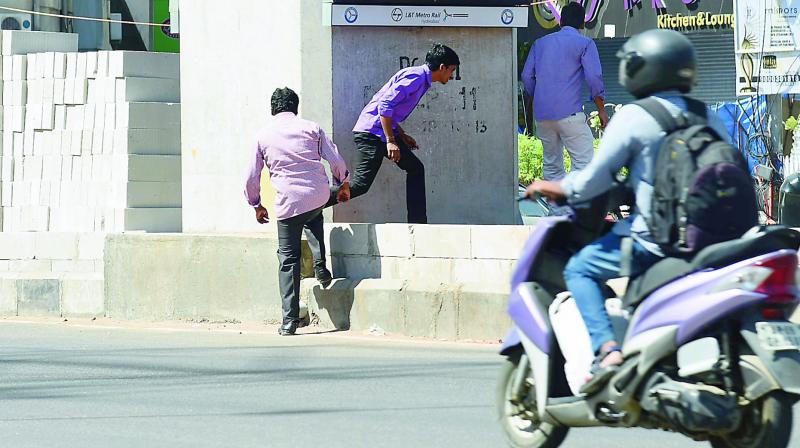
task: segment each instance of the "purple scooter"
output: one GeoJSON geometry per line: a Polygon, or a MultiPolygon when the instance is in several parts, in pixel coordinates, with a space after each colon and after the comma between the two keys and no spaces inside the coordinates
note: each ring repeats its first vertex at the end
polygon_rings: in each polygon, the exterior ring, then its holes
{"type": "Polygon", "coordinates": [[[609,230],[602,219],[607,208],[602,197],[571,217],[544,217],[534,229],[513,274],[508,310],[515,326],[505,338],[501,353],[506,359],[498,387],[499,420],[511,447],[557,447],[562,443],[570,427],[637,427],[678,432],[697,440],[709,441],[713,447],[756,448],[787,448],[791,433],[793,404],[800,398],[800,327],[787,319],[799,301],[796,279],[800,233],[784,227],[756,227],[737,240],[708,246],[691,259],[666,258],[630,282],[622,304],[631,312],[622,346],[625,361],[608,380],[590,391],[574,396],[569,388],[564,369],[565,360],[560,346],[571,342],[557,340],[547,311],[557,294],[566,290],[562,274],[567,260],[581,248],[609,230]]]}

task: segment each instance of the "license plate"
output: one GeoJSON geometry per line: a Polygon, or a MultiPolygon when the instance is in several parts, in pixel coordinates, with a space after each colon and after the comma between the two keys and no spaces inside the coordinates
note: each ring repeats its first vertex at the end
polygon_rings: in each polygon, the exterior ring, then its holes
{"type": "Polygon", "coordinates": [[[800,325],[789,323],[765,322],[756,322],[756,330],[762,347],[771,350],[796,350],[800,349],[800,325]]]}

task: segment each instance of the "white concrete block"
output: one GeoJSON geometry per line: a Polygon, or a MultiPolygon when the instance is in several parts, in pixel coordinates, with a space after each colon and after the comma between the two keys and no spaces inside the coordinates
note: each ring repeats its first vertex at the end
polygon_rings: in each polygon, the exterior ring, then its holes
{"type": "Polygon", "coordinates": [[[464,225],[422,225],[413,227],[414,253],[414,257],[429,258],[460,258],[467,259],[471,257],[470,252],[470,226],[464,225]]]}
{"type": "Polygon", "coordinates": [[[13,157],[13,176],[12,181],[24,181],[24,158],[21,154],[19,157],[13,157]]]}
{"type": "Polygon", "coordinates": [[[180,232],[182,228],[181,224],[182,220],[180,208],[129,208],[124,210],[122,221],[124,223],[122,227],[126,231],[137,231],[160,232],[168,233],[173,232],[180,232]]]}
{"type": "Polygon", "coordinates": [[[98,155],[103,153],[103,137],[104,133],[102,129],[94,129],[92,136],[91,154],[98,155]]]}
{"type": "Polygon", "coordinates": [[[13,56],[2,56],[2,79],[5,81],[9,81],[13,80],[13,56]]]}
{"type": "Polygon", "coordinates": [[[65,79],[74,79],[77,75],[77,53],[66,53],[66,68],[65,79]]]}
{"type": "Polygon", "coordinates": [[[41,74],[44,79],[54,79],[56,52],[46,52],[38,54],[42,64],[41,74]]]}
{"type": "Polygon", "coordinates": [[[71,139],[70,146],[70,154],[74,156],[80,156],[82,152],[82,130],[73,130],[70,135],[71,139]]]}
{"type": "Polygon", "coordinates": [[[105,128],[103,132],[103,154],[110,155],[114,152],[114,128],[105,128]]]}
{"type": "Polygon", "coordinates": [[[85,104],[87,101],[87,96],[88,82],[87,78],[84,77],[80,78],[76,78],[75,83],[72,100],[74,104],[85,104]]]}
{"type": "Polygon", "coordinates": [[[35,235],[34,244],[35,255],[37,259],[66,260],[70,260],[78,258],[79,253],[78,248],[78,235],[72,232],[66,233],[59,233],[47,232],[35,235]]]}
{"type": "Polygon", "coordinates": [[[3,218],[2,229],[5,234],[9,234],[17,231],[21,227],[20,222],[20,212],[19,208],[15,207],[3,207],[3,218]]]}
{"type": "Polygon", "coordinates": [[[149,182],[179,182],[181,178],[181,157],[170,155],[113,155],[113,159],[112,178],[116,181],[123,180],[149,182]]]}
{"type": "Polygon", "coordinates": [[[43,156],[27,156],[23,158],[24,172],[24,180],[28,182],[37,182],[41,181],[42,177],[43,169],[43,156]]]}
{"type": "Polygon", "coordinates": [[[62,137],[61,144],[61,155],[64,156],[71,155],[72,151],[71,152],[72,130],[61,130],[62,137]]]}
{"type": "Polygon", "coordinates": [[[54,93],[53,102],[58,105],[62,105],[65,104],[66,97],[65,93],[66,85],[66,79],[55,79],[54,82],[54,93]]]}
{"type": "Polygon", "coordinates": [[[16,55],[12,57],[12,80],[17,81],[23,81],[27,79],[27,57],[24,55],[16,55]]]}
{"type": "Polygon", "coordinates": [[[22,181],[14,181],[12,188],[12,206],[16,207],[20,207],[28,205],[31,201],[31,196],[30,183],[22,181]]]}
{"type": "Polygon", "coordinates": [[[32,232],[46,232],[49,227],[49,208],[41,206],[31,206],[27,207],[22,207],[21,211],[22,215],[21,219],[22,223],[22,230],[32,232]]]}
{"type": "Polygon", "coordinates": [[[101,274],[93,273],[98,278],[66,278],[61,283],[61,311],[64,317],[79,317],[102,316],[105,314],[105,284],[101,274]]]}
{"type": "Polygon", "coordinates": [[[4,130],[10,130],[16,132],[23,132],[25,129],[25,106],[4,106],[4,130]]]}
{"type": "Polygon", "coordinates": [[[46,130],[53,130],[55,127],[55,105],[51,103],[42,103],[41,120],[41,129],[46,130]]]}
{"type": "Polygon", "coordinates": [[[67,68],[67,54],[62,52],[54,52],[54,67],[52,76],[56,79],[62,79],[66,78],[67,68]]]}
{"type": "Polygon", "coordinates": [[[30,233],[0,233],[0,259],[7,260],[22,260],[33,259],[35,255],[35,235],[30,233]]]}
{"type": "Polygon", "coordinates": [[[375,240],[372,247],[374,255],[388,256],[407,257],[413,256],[413,250],[412,227],[407,224],[385,224],[387,225],[375,226],[375,240]]]}
{"type": "Polygon", "coordinates": [[[180,132],[180,127],[168,129],[116,129],[114,132],[114,153],[119,154],[162,155],[181,155],[180,132]]]}
{"type": "Polygon", "coordinates": [[[69,182],[72,178],[72,156],[62,156],[61,161],[62,164],[61,169],[61,180],[63,185],[64,182],[69,182]]]}
{"type": "Polygon", "coordinates": [[[116,127],[116,111],[117,109],[115,104],[105,104],[104,115],[105,122],[103,128],[107,131],[113,131],[116,127]]]}
{"type": "Polygon", "coordinates": [[[129,102],[155,102],[180,103],[180,85],[179,80],[175,79],[143,78],[125,78],[123,79],[116,79],[116,100],[118,103],[129,102]]]}
{"type": "Polygon", "coordinates": [[[91,154],[81,155],[80,159],[82,165],[82,180],[85,182],[90,182],[92,179],[92,164],[93,160],[91,154]]]}
{"type": "Polygon", "coordinates": [[[84,105],[68,105],[66,111],[66,129],[73,131],[78,131],[83,130],[84,109],[84,105]]]}
{"type": "Polygon", "coordinates": [[[3,138],[2,145],[2,155],[9,157],[13,156],[13,131],[9,130],[5,131],[5,129],[2,133],[3,138]]]}
{"type": "Polygon", "coordinates": [[[96,130],[100,130],[102,131],[105,127],[105,117],[106,103],[94,103],[94,122],[92,128],[96,130]]]}
{"type": "Polygon", "coordinates": [[[75,87],[76,85],[75,78],[66,78],[64,81],[64,104],[71,105],[75,105],[75,87]]]}
{"type": "Polygon", "coordinates": [[[109,76],[118,78],[131,77],[180,79],[180,55],[171,53],[162,53],[131,51],[112,51],[109,56],[109,76]]]}
{"type": "Polygon", "coordinates": [[[13,132],[13,157],[21,162],[24,154],[24,133],[20,132],[13,132]]]}
{"type": "Polygon", "coordinates": [[[47,78],[42,80],[43,90],[43,103],[54,103],[55,93],[55,80],[53,79],[47,78]]]}
{"type": "Polygon", "coordinates": [[[82,130],[81,149],[81,155],[87,155],[92,154],[93,138],[93,130],[84,129],[82,130]]]}
{"type": "Polygon", "coordinates": [[[49,155],[43,157],[43,172],[42,176],[43,180],[50,182],[60,182],[61,178],[62,156],[58,155],[49,155]]]}
{"type": "Polygon", "coordinates": [[[172,103],[117,103],[116,112],[116,128],[143,129],[161,129],[180,128],[180,104],[172,103]]]}
{"type": "Polygon", "coordinates": [[[99,51],[98,53],[97,74],[97,78],[108,77],[109,73],[108,71],[109,65],[109,51],[99,51]]]}
{"type": "Polygon", "coordinates": [[[3,55],[19,55],[31,53],[40,53],[49,51],[68,52],[73,52],[78,51],[78,34],[70,33],[50,32],[34,31],[36,32],[18,30],[12,31],[7,30],[2,32],[2,49],[3,55]]]}
{"type": "Polygon", "coordinates": [[[4,182],[10,182],[14,180],[14,176],[15,160],[10,156],[3,156],[0,162],[1,167],[0,172],[0,181],[4,182]]]}
{"type": "Polygon", "coordinates": [[[79,235],[78,246],[78,258],[81,260],[102,260],[104,255],[105,234],[89,233],[84,233],[79,235]]]}
{"type": "Polygon", "coordinates": [[[63,155],[63,145],[62,141],[63,135],[63,130],[55,130],[51,132],[51,144],[50,142],[52,148],[51,155],[63,155]]]}
{"type": "Polygon", "coordinates": [[[478,227],[474,227],[471,236],[471,242],[472,256],[476,258],[485,259],[499,259],[516,260],[519,256],[525,243],[529,237],[532,230],[531,226],[482,226],[478,227]]]}
{"type": "Polygon", "coordinates": [[[3,88],[3,104],[7,106],[25,106],[28,101],[28,82],[23,80],[21,81],[12,81],[4,83],[3,88]]]}
{"type": "Polygon", "coordinates": [[[46,145],[45,139],[45,135],[44,131],[38,130],[34,132],[34,155],[39,156],[43,156],[48,153],[49,149],[46,145]]]}
{"type": "Polygon", "coordinates": [[[54,122],[53,129],[62,131],[66,129],[67,125],[67,106],[63,105],[54,105],[54,122]]]}
{"type": "Polygon", "coordinates": [[[34,130],[31,128],[26,128],[24,132],[24,147],[23,154],[26,156],[30,156],[34,155],[34,130]]]}
{"type": "Polygon", "coordinates": [[[41,78],[41,73],[38,73],[40,67],[37,66],[37,53],[30,53],[26,55],[27,61],[27,70],[26,79],[30,81],[35,80],[41,78]]]}
{"type": "Polygon", "coordinates": [[[27,102],[29,104],[42,104],[44,97],[44,88],[43,83],[41,79],[29,79],[27,83],[28,87],[27,102]]]}
{"type": "Polygon", "coordinates": [[[108,104],[112,104],[116,103],[116,78],[103,78],[101,88],[104,95],[105,103],[108,104]]]}
{"type": "MultiPolygon", "coordinates": [[[[49,203],[51,207],[56,207],[60,205],[60,190],[61,182],[52,182],[50,185],[50,196],[49,203]]],[[[51,226],[51,230],[53,230],[52,228],[51,226]]],[[[52,218],[51,223],[52,225],[52,218]]]]}
{"type": "Polygon", "coordinates": [[[0,205],[4,208],[11,207],[12,205],[12,200],[13,182],[6,182],[4,181],[2,185],[2,192],[0,192],[2,197],[0,201],[0,205]]]}
{"type": "Polygon", "coordinates": [[[82,53],[78,53],[76,61],[76,78],[87,78],[87,57],[85,52],[80,52],[82,53]]]}
{"type": "Polygon", "coordinates": [[[96,78],[98,70],[98,52],[87,52],[86,55],[87,64],[86,75],[89,78],[96,78]]]}
{"type": "Polygon", "coordinates": [[[96,104],[85,104],[83,107],[84,116],[83,117],[83,129],[94,129],[96,108],[96,104]]]}
{"type": "MultiPolygon", "coordinates": [[[[94,260],[63,260],[54,259],[52,262],[52,272],[57,273],[82,274],[94,274],[94,260]]],[[[64,292],[62,289],[62,303],[66,302],[66,297],[64,297],[64,292]]],[[[71,282],[86,281],[82,280],[72,279],[71,282]]],[[[72,297],[71,300],[78,300],[78,297],[72,297]]],[[[62,288],[65,281],[69,281],[65,279],[62,283],[62,288]]]]}
{"type": "Polygon", "coordinates": [[[50,187],[51,183],[42,181],[39,185],[38,197],[38,201],[36,201],[34,205],[43,206],[49,206],[50,192],[50,187]]]}
{"type": "Polygon", "coordinates": [[[96,104],[100,101],[99,88],[98,83],[96,79],[87,79],[87,104],[96,104]]]}

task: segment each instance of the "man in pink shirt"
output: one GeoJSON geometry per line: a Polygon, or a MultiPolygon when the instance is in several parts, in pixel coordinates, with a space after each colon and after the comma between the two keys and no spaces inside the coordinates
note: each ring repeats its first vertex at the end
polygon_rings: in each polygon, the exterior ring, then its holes
{"type": "Polygon", "coordinates": [[[271,98],[272,120],[259,132],[245,189],[245,195],[249,204],[254,207],[257,221],[263,225],[269,221],[268,213],[261,203],[261,174],[266,162],[272,184],[276,191],[275,203],[279,244],[278,252],[279,268],[279,285],[283,309],[283,324],[278,332],[282,335],[294,335],[300,321],[299,310],[301,235],[304,228],[314,259],[315,277],[326,287],[333,279],[326,266],[322,209],[330,197],[329,181],[321,158],[329,162],[335,186],[339,187],[337,200],[341,203],[350,199],[349,173],[344,162],[337,149],[318,124],[297,117],[299,101],[297,94],[289,88],[275,90],[271,98]]]}

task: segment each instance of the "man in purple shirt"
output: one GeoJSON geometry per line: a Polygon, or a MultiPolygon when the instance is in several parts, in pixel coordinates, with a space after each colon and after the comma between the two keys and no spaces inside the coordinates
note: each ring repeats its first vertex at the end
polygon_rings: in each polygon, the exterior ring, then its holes
{"type": "MultiPolygon", "coordinates": [[[[407,217],[408,223],[427,223],[426,198],[424,164],[410,151],[418,149],[417,142],[400,128],[400,123],[409,117],[421,99],[435,81],[446,85],[460,63],[458,55],[450,48],[437,42],[427,54],[425,65],[406,68],[395,74],[373,97],[363,110],[353,130],[357,152],[355,169],[350,188],[352,198],[365,194],[369,189],[381,166],[384,157],[391,159],[407,174],[406,187],[407,217]]],[[[336,192],[334,188],[328,206],[337,203],[336,192]]]]}
{"type": "Polygon", "coordinates": [[[597,107],[602,128],[608,121],[604,101],[604,86],[598,52],[594,42],[579,32],[584,26],[585,8],[578,3],[570,2],[561,9],[561,29],[537,40],[532,47],[522,73],[522,78],[527,94],[533,97],[537,131],[537,136],[541,139],[544,149],[544,180],[557,181],[565,176],[563,154],[565,146],[571,158],[573,170],[581,170],[592,160],[594,139],[583,110],[581,92],[584,79],[597,107]]]}
{"type": "Polygon", "coordinates": [[[321,159],[328,160],[338,192],[337,199],[342,203],[350,198],[349,175],[345,163],[334,145],[317,123],[298,118],[299,97],[290,88],[276,89],[271,98],[272,120],[258,135],[246,184],[245,195],[249,204],[254,207],[257,221],[264,225],[269,219],[267,210],[261,203],[261,174],[265,164],[268,168],[271,182],[276,191],[275,203],[279,246],[277,254],[280,266],[278,276],[283,309],[283,324],[279,331],[281,335],[294,335],[300,321],[299,312],[301,237],[304,227],[314,259],[315,276],[326,287],[333,279],[326,266],[322,209],[329,198],[329,181],[321,159]]]}

